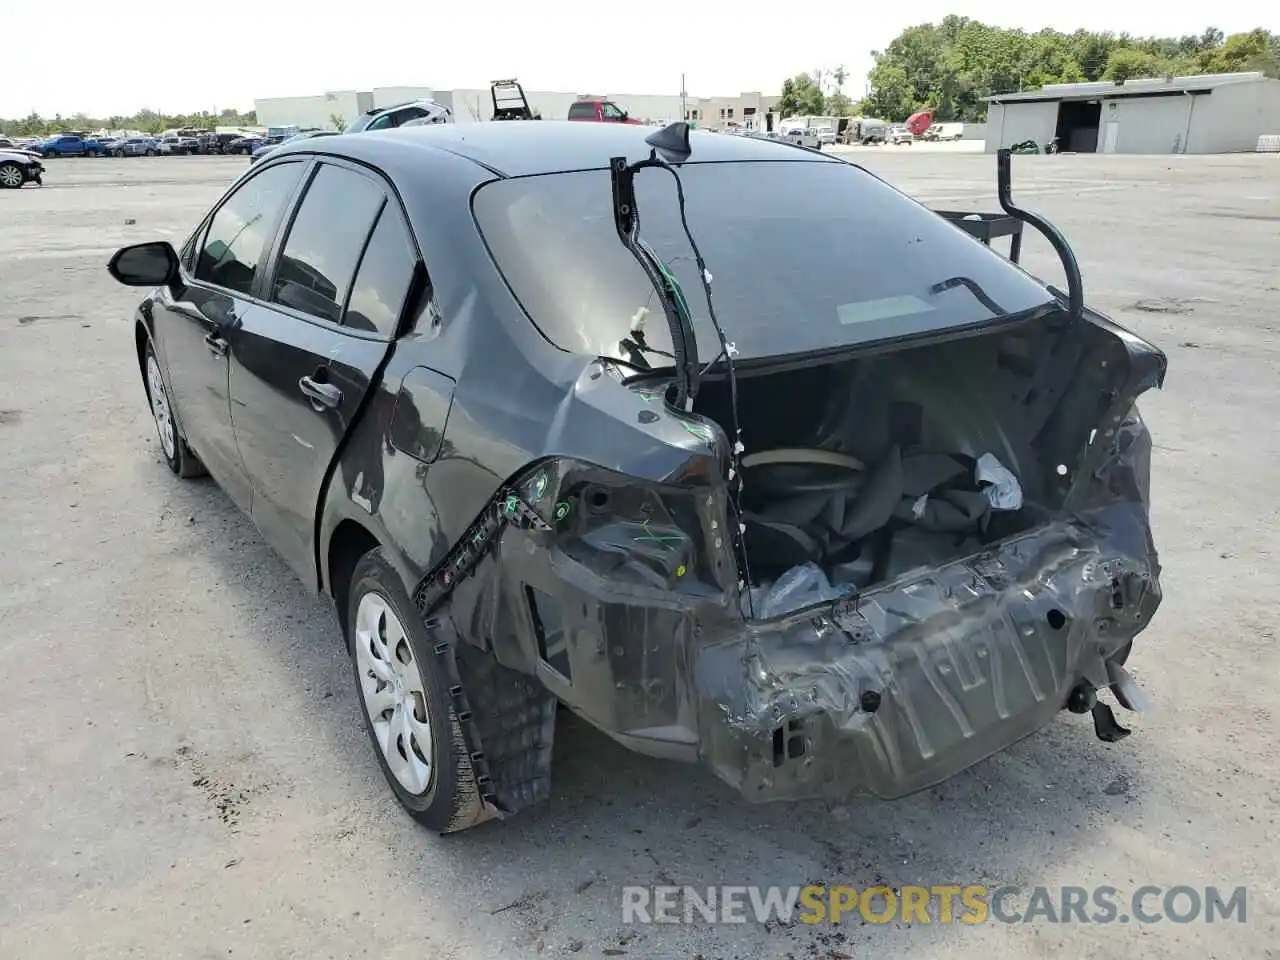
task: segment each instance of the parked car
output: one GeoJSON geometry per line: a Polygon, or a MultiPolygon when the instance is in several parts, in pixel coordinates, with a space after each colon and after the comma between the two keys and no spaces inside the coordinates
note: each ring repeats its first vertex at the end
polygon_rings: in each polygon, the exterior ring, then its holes
{"type": "Polygon", "coordinates": [[[199,139],[200,152],[206,154],[221,154],[238,152],[230,148],[232,144],[238,140],[242,139],[241,135],[230,133],[214,133],[202,135],[199,139]]]}
{"type": "Polygon", "coordinates": [[[160,153],[166,155],[192,155],[198,152],[199,142],[196,138],[176,135],[159,138],[158,147],[160,153]]]}
{"type": "Polygon", "coordinates": [[[507,815],[548,796],[558,701],[635,751],[703,763],[750,798],[787,800],[864,788],[889,799],[928,787],[1041,729],[1063,709],[1092,714],[1099,738],[1125,736],[1101,691],[1134,708],[1140,693],[1123,666],[1162,598],[1147,508],[1150,439],[1134,401],[1166,374],[1161,351],[1085,305],[1077,263],[1056,229],[1014,206],[1001,153],[1003,218],[1046,233],[1068,277],[1062,294],[967,235],[997,218],[931,211],[855,164],[766,140],[620,125],[483,122],[291,142],[244,172],[179,247],[162,240],[121,248],[107,267],[118,282],[150,289],[133,319],[139,369],[167,468],[182,478],[208,471],[306,584],[333,598],[373,751],[394,795],[421,824],[446,832],[507,815]]]}
{"type": "Polygon", "coordinates": [[[0,149],[0,188],[17,189],[28,183],[35,183],[41,186],[44,168],[38,155],[28,151],[0,149]]]}
{"type": "Polygon", "coordinates": [[[158,140],[148,137],[129,137],[116,141],[111,150],[111,155],[116,157],[137,156],[157,156],[161,151],[161,146],[158,140]]]}
{"type": "Polygon", "coordinates": [[[250,154],[256,149],[265,144],[266,138],[259,135],[247,135],[232,139],[225,147],[226,152],[238,154],[250,154]]]}
{"type": "Polygon", "coordinates": [[[571,104],[566,119],[573,121],[584,121],[641,125],[643,121],[631,118],[628,113],[610,100],[602,98],[582,98],[571,104]]]}
{"type": "Polygon", "coordinates": [[[431,123],[447,124],[455,122],[450,108],[432,99],[420,99],[375,109],[359,116],[345,128],[344,133],[352,133],[395,128],[403,125],[411,120],[424,119],[431,123]]]}
{"type": "Polygon", "coordinates": [[[893,145],[911,145],[915,139],[914,135],[903,125],[894,125],[890,130],[888,137],[888,142],[893,145]]]}
{"type": "Polygon", "coordinates": [[[783,138],[786,142],[816,150],[821,150],[821,141],[815,130],[811,128],[793,128],[783,132],[783,138]]]}
{"type": "Polygon", "coordinates": [[[250,156],[250,163],[255,163],[264,158],[281,146],[303,140],[312,138],[338,135],[336,131],[329,131],[317,130],[299,133],[285,139],[278,144],[266,144],[255,149],[250,156]]]}
{"type": "Polygon", "coordinates": [[[884,143],[889,131],[889,125],[880,120],[869,118],[852,118],[845,126],[842,139],[847,144],[871,145],[884,143]]]}
{"type": "Polygon", "coordinates": [[[0,136],[0,150],[9,153],[20,153],[25,154],[33,158],[40,158],[41,155],[38,150],[35,150],[25,145],[29,141],[16,141],[7,137],[0,136]]]}
{"type": "Polygon", "coordinates": [[[84,156],[105,156],[105,151],[101,143],[94,139],[76,135],[58,135],[39,142],[38,151],[44,158],[57,157],[84,156]]]}

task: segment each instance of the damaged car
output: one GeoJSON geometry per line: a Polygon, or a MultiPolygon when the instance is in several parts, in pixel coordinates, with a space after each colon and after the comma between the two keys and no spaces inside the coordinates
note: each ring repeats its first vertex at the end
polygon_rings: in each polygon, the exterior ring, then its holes
{"type": "Polygon", "coordinates": [[[335,603],[374,754],[396,797],[422,824],[445,833],[511,814],[548,796],[558,707],[568,708],[631,750],[704,765],[752,801],[859,792],[894,799],[945,779],[1039,730],[1064,710],[1087,715],[1106,742],[1127,734],[1104,697],[1135,710],[1142,696],[1123,666],[1162,598],[1148,512],[1150,438],[1135,402],[1166,375],[1161,351],[1085,305],[1078,264],[1058,230],[1012,201],[1008,152],[997,157],[1000,213],[930,210],[854,163],[780,142],[623,125],[513,122],[415,127],[287,143],[243,174],[177,251],[164,240],[121,248],[108,267],[118,282],[150,289],[135,315],[136,356],[165,461],[182,478],[209,472],[297,574],[335,603]],[[1017,266],[1024,225],[1044,235],[1062,259],[1064,291],[1017,266]],[[990,243],[1011,236],[1009,258],[990,243]]]}

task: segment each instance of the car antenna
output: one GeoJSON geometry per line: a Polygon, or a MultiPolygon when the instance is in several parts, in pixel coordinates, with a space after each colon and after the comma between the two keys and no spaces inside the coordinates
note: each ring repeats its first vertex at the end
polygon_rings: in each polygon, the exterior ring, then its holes
{"type": "Polygon", "coordinates": [[[1014,204],[1011,191],[1011,152],[1007,147],[997,151],[997,187],[999,204],[1005,212],[1016,219],[1033,227],[1046,237],[1061,261],[1067,280],[1067,312],[1070,319],[1077,320],[1082,317],[1084,308],[1083,280],[1077,260],[1064,235],[1047,220],[1014,204]]]}
{"type": "Polygon", "coordinates": [[[651,149],[649,157],[628,165],[625,156],[611,158],[610,162],[615,226],[622,242],[635,257],[659,295],[670,327],[677,377],[674,407],[686,412],[691,409],[700,381],[696,336],[687,302],[678,281],[657,255],[640,237],[640,224],[633,179],[640,170],[651,167],[668,171],[675,181],[681,225],[695,260],[710,320],[720,344],[720,354],[707,365],[708,369],[723,356],[729,385],[733,439],[729,474],[731,503],[737,528],[734,540],[742,573],[738,590],[746,588],[750,617],[756,616],[750,591],[751,578],[741,506],[742,480],[741,460],[745,452],[742,436],[735,365],[736,345],[729,342],[716,314],[711,291],[712,277],[688,224],[683,183],[675,167],[691,157],[690,128],[687,122],[676,121],[652,133],[644,139],[651,149]]]}

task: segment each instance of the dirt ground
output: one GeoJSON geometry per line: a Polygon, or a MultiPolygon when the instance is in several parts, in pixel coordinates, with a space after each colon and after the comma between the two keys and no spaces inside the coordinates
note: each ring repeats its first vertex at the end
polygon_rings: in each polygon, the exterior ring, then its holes
{"type": "MultiPolygon", "coordinates": [[[[162,236],[178,241],[243,166],[243,157],[49,161],[46,188],[0,192],[0,677],[0,958],[469,957],[824,958],[1276,957],[1278,797],[1277,494],[1280,484],[1280,156],[1016,158],[1015,195],[1065,228],[1080,257],[1090,301],[1164,348],[1171,358],[1167,388],[1142,404],[1154,436],[1154,524],[1165,567],[1166,602],[1129,662],[1154,704],[1121,745],[1099,743],[1087,719],[1066,714],[1043,732],[937,788],[904,800],[747,806],[704,770],[635,757],[580,722],[565,720],[557,732],[553,800],[519,818],[448,838],[427,835],[397,809],[374,764],[330,606],[305,592],[210,481],[180,482],[165,470],[144,402],[130,328],[138,293],[113,284],[103,266],[117,245],[162,236]],[[1247,886],[1247,922],[973,925],[624,926],[623,884],[809,884],[1113,885],[1126,895],[1142,885],[1247,886]]],[[[994,207],[994,160],[983,155],[862,150],[857,159],[930,205],[994,207]]],[[[1027,241],[1032,271],[1061,283],[1047,244],[1027,241]]]]}

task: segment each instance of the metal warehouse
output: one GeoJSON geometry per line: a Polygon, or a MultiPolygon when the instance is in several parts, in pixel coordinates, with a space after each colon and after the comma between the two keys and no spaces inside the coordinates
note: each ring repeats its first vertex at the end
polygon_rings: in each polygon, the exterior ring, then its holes
{"type": "Polygon", "coordinates": [[[1038,90],[990,96],[986,132],[986,152],[1032,140],[1042,149],[1056,138],[1059,151],[1149,154],[1208,154],[1253,151],[1261,134],[1280,133],[1280,80],[1269,79],[1259,72],[1047,85],[1038,90]]]}

